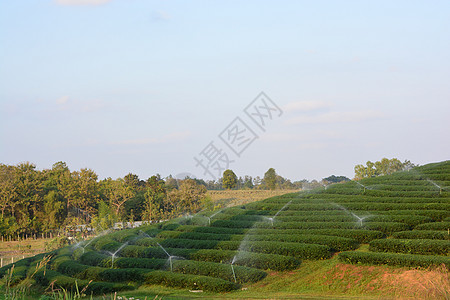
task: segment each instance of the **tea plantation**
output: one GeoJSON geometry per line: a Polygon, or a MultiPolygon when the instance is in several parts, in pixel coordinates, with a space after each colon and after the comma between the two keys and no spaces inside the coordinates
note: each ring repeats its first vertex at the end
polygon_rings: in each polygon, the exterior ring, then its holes
{"type": "MultiPolygon", "coordinates": [[[[332,185],[321,189],[279,196],[241,206],[227,208],[218,212],[201,212],[192,216],[185,216],[168,222],[109,233],[59,250],[15,262],[12,283],[16,284],[31,274],[37,283],[45,288],[51,284],[70,289],[77,282],[78,286],[88,286],[86,293],[100,294],[137,288],[144,284],[157,284],[194,290],[225,292],[240,288],[247,283],[257,282],[267,276],[267,270],[283,271],[301,268],[302,260],[321,260],[330,258],[336,254],[342,262],[354,264],[389,265],[416,268],[443,265],[450,269],[450,161],[430,164],[390,175],[370,178],[359,181],[332,185]],[[369,244],[369,250],[364,251],[359,249],[362,244],[369,244]],[[49,258],[48,264],[42,266],[43,257],[49,258]]],[[[9,265],[0,269],[0,277],[4,276],[13,265],[9,265]]]]}

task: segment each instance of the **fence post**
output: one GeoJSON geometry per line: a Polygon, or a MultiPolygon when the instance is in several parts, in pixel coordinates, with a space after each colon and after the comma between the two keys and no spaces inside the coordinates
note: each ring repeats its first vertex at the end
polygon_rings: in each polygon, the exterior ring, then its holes
{"type": "Polygon", "coordinates": [[[3,267],[3,258],[0,258],[0,267],[3,267]]]}
{"type": "Polygon", "coordinates": [[[14,261],[14,257],[11,257],[11,262],[13,265],[14,261]]]}

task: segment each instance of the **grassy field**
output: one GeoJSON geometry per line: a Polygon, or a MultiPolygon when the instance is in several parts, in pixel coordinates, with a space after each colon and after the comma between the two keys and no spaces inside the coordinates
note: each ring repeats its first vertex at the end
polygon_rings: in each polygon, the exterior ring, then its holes
{"type": "Polygon", "coordinates": [[[251,202],[258,201],[272,197],[281,195],[291,193],[299,192],[301,190],[238,190],[209,190],[208,193],[215,205],[222,207],[229,206],[236,206],[246,204],[251,202]]]}
{"type": "Polygon", "coordinates": [[[50,239],[41,239],[43,238],[35,239],[31,239],[17,241],[8,241],[0,242],[0,261],[5,265],[11,263],[12,259],[16,261],[25,257],[29,257],[37,254],[45,252],[45,244],[50,242],[50,239]]]}
{"type": "Polygon", "coordinates": [[[143,299],[147,296],[149,300],[156,296],[166,299],[206,298],[211,299],[399,299],[450,299],[450,289],[449,274],[446,268],[417,269],[399,268],[384,266],[368,266],[344,264],[335,257],[329,260],[311,261],[304,261],[300,269],[284,272],[269,272],[269,276],[257,283],[246,285],[239,290],[224,294],[208,293],[194,293],[181,289],[176,289],[159,286],[145,286],[138,291],[118,293],[118,295],[143,299]]]}
{"type": "MultiPolygon", "coordinates": [[[[121,297],[179,299],[204,297],[210,299],[234,298],[243,299],[261,298],[282,299],[362,299],[416,298],[425,299],[449,299],[450,239],[450,161],[427,165],[413,170],[330,186],[306,192],[298,192],[271,197],[260,201],[252,201],[254,195],[247,197],[250,201],[236,205],[183,217],[166,222],[103,235],[81,244],[52,251],[46,266],[33,274],[34,287],[43,289],[54,286],[71,290],[77,284],[82,287],[87,286],[86,293],[99,295],[117,292],[121,297]]],[[[44,254],[17,262],[11,282],[18,283],[26,278],[44,258],[44,254]]],[[[216,201],[245,201],[244,197],[221,192],[216,201]]],[[[0,268],[0,276],[6,275],[10,266],[0,268]]]]}

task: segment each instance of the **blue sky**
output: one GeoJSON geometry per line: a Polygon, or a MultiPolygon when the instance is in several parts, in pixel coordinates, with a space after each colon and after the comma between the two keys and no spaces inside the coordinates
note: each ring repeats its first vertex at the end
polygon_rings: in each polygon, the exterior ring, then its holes
{"type": "Polygon", "coordinates": [[[235,161],[229,166],[239,175],[261,176],[272,166],[280,175],[294,179],[320,179],[332,174],[353,177],[354,164],[395,157],[421,164],[449,159],[450,65],[450,1],[187,1],[109,0],[24,0],[0,2],[0,163],[12,164],[27,161],[36,162],[38,169],[49,168],[54,162],[65,161],[74,170],[86,167],[94,169],[101,177],[122,177],[130,171],[145,179],[156,173],[166,176],[187,172],[206,178],[193,159],[213,140],[235,161]],[[263,90],[283,111],[282,115],[270,121],[265,132],[257,131],[258,139],[239,157],[233,157],[226,145],[221,144],[218,136],[236,116],[245,117],[243,110],[263,90]]]}

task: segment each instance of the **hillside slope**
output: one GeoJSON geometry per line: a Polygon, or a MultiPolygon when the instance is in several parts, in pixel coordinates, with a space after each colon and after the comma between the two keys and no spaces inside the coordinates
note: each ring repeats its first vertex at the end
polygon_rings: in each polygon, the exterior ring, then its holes
{"type": "MultiPolygon", "coordinates": [[[[142,285],[151,284],[215,292],[228,292],[261,280],[275,272],[301,269],[302,262],[337,258],[343,263],[377,265],[388,265],[413,268],[443,265],[450,269],[450,190],[450,161],[427,165],[408,171],[342,184],[335,184],[322,189],[283,195],[244,205],[213,212],[202,212],[192,216],[186,216],[164,223],[106,234],[47,254],[43,254],[16,262],[12,282],[19,282],[28,276],[33,276],[37,284],[46,287],[52,283],[69,289],[77,282],[79,286],[88,286],[86,291],[101,294],[115,291],[135,289],[142,285]],[[35,266],[39,264],[44,257],[48,258],[47,267],[36,270],[35,266]],[[364,244],[369,244],[368,248],[360,246],[364,244]]],[[[4,275],[13,266],[9,265],[0,269],[0,276],[4,275]]]]}

